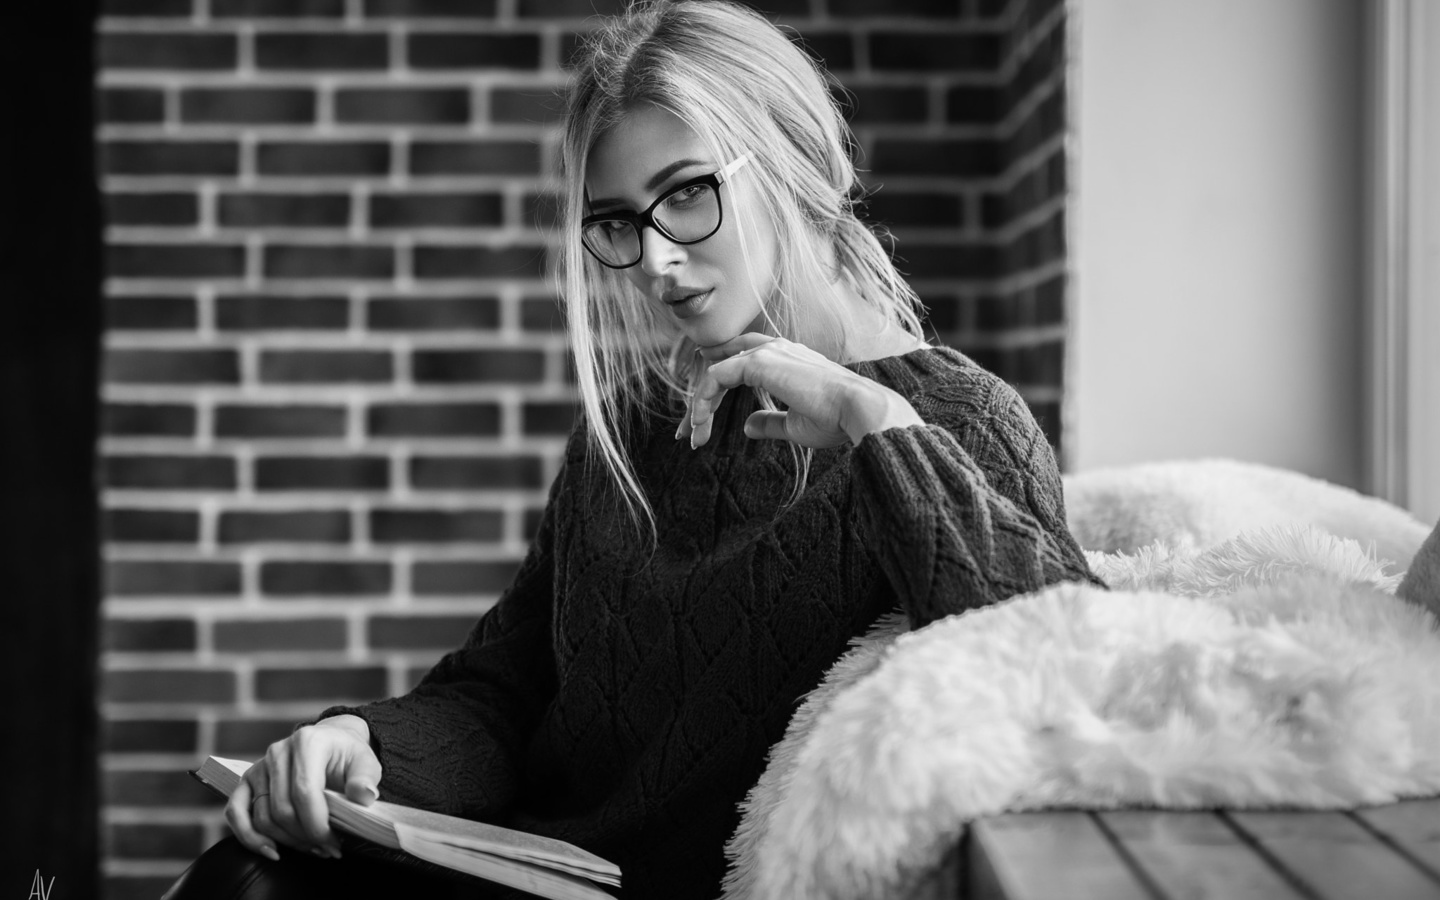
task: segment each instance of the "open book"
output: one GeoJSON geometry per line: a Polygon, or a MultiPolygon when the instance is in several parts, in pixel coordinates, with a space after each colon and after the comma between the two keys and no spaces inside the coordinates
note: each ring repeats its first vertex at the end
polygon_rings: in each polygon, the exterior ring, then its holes
{"type": "MultiPolygon", "coordinates": [[[[447,868],[555,900],[613,900],[613,896],[596,885],[620,886],[620,870],[614,864],[565,842],[482,823],[380,801],[368,806],[356,804],[337,792],[326,789],[331,827],[447,868]]],[[[250,763],[211,756],[191,774],[207,786],[228,797],[238,786],[250,763]]]]}

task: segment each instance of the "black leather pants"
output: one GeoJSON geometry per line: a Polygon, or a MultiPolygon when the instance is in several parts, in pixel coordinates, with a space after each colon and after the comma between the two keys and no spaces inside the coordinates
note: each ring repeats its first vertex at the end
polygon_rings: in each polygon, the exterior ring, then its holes
{"type": "Polygon", "coordinates": [[[491,900],[497,896],[477,881],[459,882],[407,866],[393,864],[349,850],[340,860],[324,859],[282,847],[278,863],[247,850],[233,837],[227,837],[204,852],[176,881],[161,900],[295,900],[332,897],[419,897],[441,899],[491,900]]]}

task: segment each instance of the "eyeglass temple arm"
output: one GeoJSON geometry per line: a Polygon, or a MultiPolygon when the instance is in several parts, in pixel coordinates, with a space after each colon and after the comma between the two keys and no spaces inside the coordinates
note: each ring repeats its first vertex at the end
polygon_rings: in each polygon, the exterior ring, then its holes
{"type": "Polygon", "coordinates": [[[752,159],[752,153],[746,153],[733,161],[717,172],[717,177],[720,182],[724,182],[752,159]]]}

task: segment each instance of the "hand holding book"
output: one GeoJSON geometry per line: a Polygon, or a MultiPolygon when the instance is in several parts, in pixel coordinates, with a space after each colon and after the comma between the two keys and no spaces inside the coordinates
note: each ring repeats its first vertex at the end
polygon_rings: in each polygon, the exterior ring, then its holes
{"type": "MultiPolygon", "coordinates": [[[[614,900],[600,885],[620,886],[620,870],[614,864],[572,845],[557,840],[371,799],[368,804],[358,803],[329,788],[321,794],[326,807],[327,826],[366,842],[395,850],[400,860],[419,860],[473,876],[555,900],[614,900]]],[[[192,775],[208,786],[234,800],[260,766],[211,756],[192,775]]]]}
{"type": "Polygon", "coordinates": [[[377,801],[382,768],[370,745],[368,725],[360,717],[345,715],[319,720],[315,725],[300,727],[290,736],[269,746],[265,758],[249,768],[231,795],[224,814],[235,836],[247,849],[278,861],[277,843],[321,856],[340,858],[340,842],[331,829],[325,790],[343,791],[348,799],[364,807],[377,801]]]}

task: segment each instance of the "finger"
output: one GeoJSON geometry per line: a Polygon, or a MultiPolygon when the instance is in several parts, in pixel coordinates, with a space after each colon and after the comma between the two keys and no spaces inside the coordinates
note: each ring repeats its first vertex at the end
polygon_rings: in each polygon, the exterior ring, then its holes
{"type": "Polygon", "coordinates": [[[774,335],[767,335],[757,332],[747,332],[721,344],[699,349],[700,354],[706,359],[712,362],[723,360],[743,351],[749,350],[777,339],[774,335]]]}
{"type": "MultiPolygon", "coordinates": [[[[243,778],[230,797],[224,812],[224,816],[232,831],[242,846],[275,862],[279,861],[278,850],[272,840],[256,831],[250,812],[257,792],[251,785],[248,778],[243,778]]],[[[263,765],[257,763],[257,767],[263,769],[263,765]]]]}
{"type": "Polygon", "coordinates": [[[330,828],[328,802],[325,795],[327,765],[334,745],[311,729],[302,728],[291,738],[290,767],[290,798],[296,821],[296,826],[311,846],[326,848],[331,856],[338,858],[340,854],[339,842],[330,828]]]}
{"type": "Polygon", "coordinates": [[[362,805],[371,805],[379,798],[378,785],[381,779],[382,771],[378,758],[366,747],[357,752],[348,769],[345,785],[345,793],[348,798],[362,805]]]}
{"type": "Polygon", "coordinates": [[[258,830],[285,845],[313,852],[317,845],[305,832],[297,817],[294,801],[294,786],[292,778],[292,737],[272,744],[267,751],[266,761],[269,769],[271,790],[266,803],[258,805],[254,814],[258,830]]]}
{"type": "Polygon", "coordinates": [[[789,415],[783,411],[760,410],[753,413],[747,418],[744,429],[745,436],[754,439],[765,439],[788,440],[789,436],[787,421],[789,415]]]}

